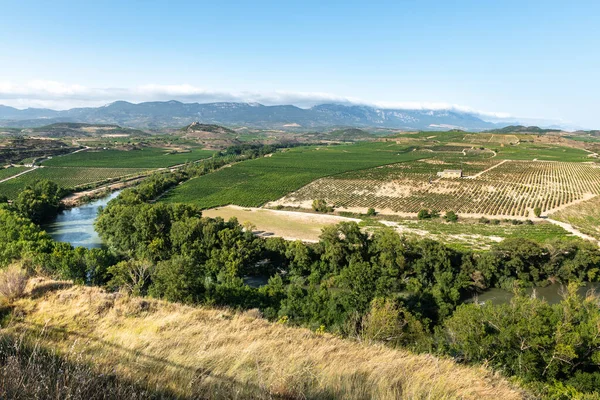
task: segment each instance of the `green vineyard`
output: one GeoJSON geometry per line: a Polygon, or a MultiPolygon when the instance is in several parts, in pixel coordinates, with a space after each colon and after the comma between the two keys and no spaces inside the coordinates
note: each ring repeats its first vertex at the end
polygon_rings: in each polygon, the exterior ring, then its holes
{"type": "Polygon", "coordinates": [[[13,200],[23,188],[39,179],[47,179],[55,182],[61,187],[68,189],[73,189],[79,186],[93,184],[116,179],[138,175],[150,171],[146,169],[134,168],[76,168],[58,167],[52,168],[48,167],[44,167],[28,173],[0,184],[0,195],[4,195],[13,200]]]}
{"type": "Polygon", "coordinates": [[[16,175],[25,171],[29,169],[28,168],[22,167],[12,167],[10,168],[4,168],[0,169],[0,181],[11,177],[12,176],[16,175]]]}
{"type": "Polygon", "coordinates": [[[163,168],[211,157],[214,152],[209,150],[193,149],[187,152],[172,153],[167,150],[160,148],[148,147],[129,151],[115,150],[85,151],[52,158],[43,162],[43,166],[54,167],[78,167],[119,168],[163,168]]]}
{"type": "Polygon", "coordinates": [[[319,178],[354,170],[430,157],[434,153],[414,151],[411,147],[384,143],[362,143],[350,145],[323,147],[302,147],[276,153],[269,157],[242,162],[208,175],[193,179],[181,185],[164,197],[162,201],[175,202],[189,202],[207,208],[230,204],[245,206],[259,206],[267,202],[275,200],[319,178]]]}

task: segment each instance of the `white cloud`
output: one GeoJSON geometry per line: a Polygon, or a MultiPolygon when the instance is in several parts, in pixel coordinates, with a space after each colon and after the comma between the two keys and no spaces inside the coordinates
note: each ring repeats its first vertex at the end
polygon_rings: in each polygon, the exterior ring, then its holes
{"type": "Polygon", "coordinates": [[[208,90],[188,84],[172,85],[148,84],[130,88],[96,88],[79,85],[53,81],[36,80],[21,84],[0,81],[0,103],[7,105],[13,104],[22,107],[45,105],[52,105],[57,108],[62,109],[92,104],[104,104],[119,100],[125,100],[133,102],[175,100],[191,102],[233,101],[250,102],[257,102],[268,105],[279,104],[292,104],[302,107],[307,107],[327,102],[361,104],[385,108],[420,109],[432,109],[436,110],[449,109],[498,116],[508,114],[500,113],[485,113],[468,107],[443,103],[403,102],[373,102],[351,97],[339,96],[334,94],[319,92],[300,92],[278,91],[265,93],[253,92],[235,92],[208,90]]]}
{"type": "MultiPolygon", "coordinates": [[[[442,102],[395,102],[373,101],[321,92],[301,92],[279,91],[262,93],[245,91],[239,92],[210,90],[188,84],[167,85],[159,84],[148,84],[130,88],[97,88],[55,81],[35,80],[21,84],[8,81],[0,81],[0,104],[21,108],[34,107],[62,110],[77,107],[96,107],[118,100],[124,100],[132,102],[176,100],[184,102],[255,102],[267,105],[290,104],[302,107],[310,107],[317,104],[330,103],[365,105],[388,109],[431,110],[449,110],[472,113],[485,120],[494,122],[525,121],[529,119],[517,118],[505,112],[483,111],[467,106],[442,102]]],[[[538,118],[534,120],[543,126],[565,121],[555,121],[538,118]]]]}

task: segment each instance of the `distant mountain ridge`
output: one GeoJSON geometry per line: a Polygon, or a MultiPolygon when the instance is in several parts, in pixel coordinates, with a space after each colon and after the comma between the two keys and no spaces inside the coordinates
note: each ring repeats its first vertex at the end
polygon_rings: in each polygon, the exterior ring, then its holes
{"type": "Polygon", "coordinates": [[[31,108],[23,110],[0,105],[0,126],[34,127],[59,122],[70,122],[100,124],[116,124],[122,126],[141,128],[160,128],[185,126],[197,121],[203,124],[216,124],[232,126],[245,126],[259,128],[281,128],[310,129],[337,126],[364,127],[377,127],[412,130],[444,130],[456,128],[466,130],[481,130],[497,128],[503,126],[484,121],[471,113],[449,110],[427,110],[383,109],[360,105],[322,104],[305,109],[290,105],[267,106],[255,103],[235,103],[231,102],[211,103],[183,103],[174,100],[163,102],[147,102],[136,104],[123,101],[117,101],[101,107],[89,108],[77,108],[61,111],[31,108]]]}

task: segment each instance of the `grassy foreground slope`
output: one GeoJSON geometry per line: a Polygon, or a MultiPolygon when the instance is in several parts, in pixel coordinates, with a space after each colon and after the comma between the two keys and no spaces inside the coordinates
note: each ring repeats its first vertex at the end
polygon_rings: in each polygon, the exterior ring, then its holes
{"type": "MultiPolygon", "coordinates": [[[[16,302],[12,320],[1,330],[4,337],[30,337],[41,348],[54,349],[84,365],[90,361],[97,376],[112,376],[111,382],[132,382],[163,397],[194,398],[271,398],[418,399],[422,398],[451,399],[521,398],[522,394],[504,380],[485,369],[460,366],[449,360],[345,340],[329,335],[267,322],[250,312],[240,313],[220,309],[196,308],[154,300],[107,293],[98,288],[77,286],[38,278],[30,282],[30,296],[16,302]]],[[[6,363],[0,370],[0,381],[5,380],[7,373],[19,369],[6,363]]],[[[114,394],[128,392],[121,386],[108,386],[103,390],[115,390],[114,394]]],[[[111,393],[103,392],[95,397],[111,397],[111,393]]],[[[31,360],[23,368],[33,368],[31,360]]]]}
{"type": "Polygon", "coordinates": [[[277,199],[319,178],[348,171],[356,170],[430,157],[432,153],[413,151],[411,147],[381,142],[372,142],[326,147],[302,147],[276,153],[268,157],[242,162],[209,174],[193,179],[179,186],[162,199],[171,202],[192,203],[204,208],[209,208],[231,204],[250,207],[256,207],[277,199]]]}

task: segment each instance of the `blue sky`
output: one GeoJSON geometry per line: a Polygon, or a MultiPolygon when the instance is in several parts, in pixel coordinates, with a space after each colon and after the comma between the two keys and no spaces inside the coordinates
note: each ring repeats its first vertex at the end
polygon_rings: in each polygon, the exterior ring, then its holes
{"type": "Polygon", "coordinates": [[[291,103],[303,106],[329,101],[350,101],[387,106],[471,109],[501,116],[514,116],[563,121],[589,128],[600,128],[600,23],[600,1],[421,1],[369,2],[309,0],[299,2],[233,1],[5,1],[0,4],[0,103],[19,107],[44,106],[59,108],[102,104],[119,99],[134,101],[177,99],[184,101],[246,100],[267,103],[291,103]]]}

